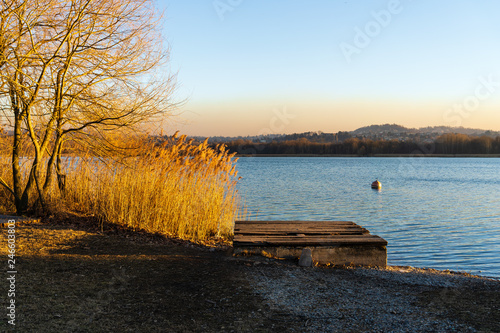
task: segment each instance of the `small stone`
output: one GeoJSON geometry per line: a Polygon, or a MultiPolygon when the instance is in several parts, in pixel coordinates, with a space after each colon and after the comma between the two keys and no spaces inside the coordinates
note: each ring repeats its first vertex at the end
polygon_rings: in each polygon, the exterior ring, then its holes
{"type": "Polygon", "coordinates": [[[311,267],[313,263],[312,258],[312,254],[311,249],[305,248],[302,251],[299,261],[299,266],[304,267],[311,267]]]}

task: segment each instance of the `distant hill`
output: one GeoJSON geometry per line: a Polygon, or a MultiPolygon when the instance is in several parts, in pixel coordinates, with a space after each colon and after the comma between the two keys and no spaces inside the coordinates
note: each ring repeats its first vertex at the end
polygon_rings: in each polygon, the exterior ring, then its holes
{"type": "Polygon", "coordinates": [[[403,126],[395,124],[385,124],[381,125],[373,125],[362,127],[350,132],[353,136],[360,135],[367,135],[381,133],[417,133],[419,130],[412,128],[407,128],[403,126]]]}
{"type": "Polygon", "coordinates": [[[419,128],[408,128],[400,125],[394,124],[385,124],[381,125],[373,125],[362,127],[350,132],[354,136],[369,136],[379,134],[436,134],[440,135],[450,133],[470,135],[491,135],[500,134],[500,132],[487,131],[485,130],[460,127],[438,126],[431,126],[419,128]]]}
{"type": "MultiPolygon", "coordinates": [[[[289,134],[276,134],[257,136],[221,137],[223,136],[211,137],[209,143],[227,142],[239,140],[261,143],[292,141],[306,139],[310,142],[323,143],[334,143],[342,142],[351,138],[355,138],[377,140],[397,140],[401,141],[414,140],[424,142],[432,141],[441,135],[450,133],[467,135],[472,136],[480,136],[484,135],[492,137],[500,136],[500,132],[460,127],[436,126],[431,126],[419,128],[409,128],[396,124],[383,124],[379,125],[372,125],[359,128],[353,131],[342,131],[334,133],[325,133],[320,131],[289,134]]],[[[195,137],[196,140],[202,141],[205,138],[195,137]]]]}
{"type": "Polygon", "coordinates": [[[428,132],[444,134],[449,133],[453,133],[471,135],[480,135],[484,134],[489,135],[487,132],[500,134],[500,132],[487,131],[480,129],[478,129],[459,127],[435,126],[433,127],[424,127],[419,129],[420,132],[428,132]]]}

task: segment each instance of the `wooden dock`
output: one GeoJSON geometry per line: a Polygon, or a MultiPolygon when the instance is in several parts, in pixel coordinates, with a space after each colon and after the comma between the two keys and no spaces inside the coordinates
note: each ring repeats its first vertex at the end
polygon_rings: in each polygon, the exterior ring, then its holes
{"type": "Polygon", "coordinates": [[[378,236],[370,234],[368,230],[352,222],[346,221],[235,221],[233,246],[235,255],[248,254],[254,254],[269,255],[276,258],[293,259],[299,258],[304,248],[311,249],[313,261],[322,264],[345,265],[380,266],[385,267],[387,263],[387,241],[378,236]]]}

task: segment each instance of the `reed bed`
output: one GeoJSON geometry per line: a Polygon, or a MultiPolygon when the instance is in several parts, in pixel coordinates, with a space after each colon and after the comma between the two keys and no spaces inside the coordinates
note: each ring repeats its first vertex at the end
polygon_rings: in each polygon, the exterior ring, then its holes
{"type": "Polygon", "coordinates": [[[64,209],[97,216],[101,221],[195,241],[204,241],[208,239],[231,240],[234,222],[239,210],[239,203],[236,185],[238,180],[234,155],[228,153],[223,145],[213,148],[208,145],[207,140],[200,144],[194,144],[183,136],[179,137],[175,135],[160,146],[150,142],[143,142],[140,149],[131,149],[134,153],[124,158],[105,157],[101,159],[91,155],[68,158],[65,166],[66,180],[65,190],[60,195],[56,185],[50,192],[51,209],[57,211],[64,209]]]}
{"type": "MultiPolygon", "coordinates": [[[[0,185],[0,213],[11,213],[15,211],[15,205],[14,207],[13,197],[6,188],[0,185]]],[[[5,180],[8,185],[12,186],[12,174],[10,166],[10,161],[7,155],[0,155],[0,179],[5,180]]]]}

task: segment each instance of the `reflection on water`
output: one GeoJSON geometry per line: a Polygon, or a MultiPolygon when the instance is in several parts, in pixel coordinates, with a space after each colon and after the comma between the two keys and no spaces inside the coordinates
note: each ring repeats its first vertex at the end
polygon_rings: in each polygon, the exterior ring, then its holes
{"type": "Polygon", "coordinates": [[[407,265],[466,271],[483,275],[500,277],[500,158],[285,158],[240,158],[237,166],[241,177],[240,188],[250,219],[287,220],[350,220],[367,228],[371,232],[388,240],[388,262],[393,265],[407,265]],[[376,179],[382,182],[382,190],[372,190],[370,184],[376,179]]]}

